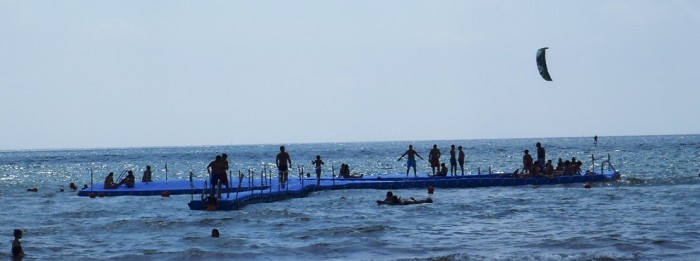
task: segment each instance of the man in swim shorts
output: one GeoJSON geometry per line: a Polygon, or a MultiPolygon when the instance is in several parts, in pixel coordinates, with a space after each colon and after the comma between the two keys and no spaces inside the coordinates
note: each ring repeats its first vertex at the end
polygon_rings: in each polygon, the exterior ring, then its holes
{"type": "Polygon", "coordinates": [[[419,157],[420,159],[424,159],[414,150],[412,145],[409,145],[409,149],[403,154],[402,154],[398,160],[400,161],[404,156],[408,155],[407,162],[407,167],[406,176],[408,176],[409,171],[411,167],[413,168],[414,172],[414,176],[417,177],[416,170],[416,163],[415,156],[419,157]]]}
{"type": "Polygon", "coordinates": [[[286,184],[288,180],[289,168],[290,168],[292,163],[291,160],[290,156],[286,151],[285,153],[285,148],[284,146],[280,146],[280,153],[277,154],[276,159],[276,164],[278,168],[280,177],[280,181],[282,184],[286,184]]]}
{"type": "Polygon", "coordinates": [[[439,173],[440,164],[439,159],[441,155],[440,151],[437,146],[435,143],[429,154],[429,160],[431,167],[433,176],[434,174],[435,176],[436,169],[437,169],[439,173]]]}

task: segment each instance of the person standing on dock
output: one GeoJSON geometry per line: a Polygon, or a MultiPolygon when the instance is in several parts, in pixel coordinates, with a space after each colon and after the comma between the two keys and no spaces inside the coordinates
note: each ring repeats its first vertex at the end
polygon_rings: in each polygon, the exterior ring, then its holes
{"type": "Polygon", "coordinates": [[[406,176],[408,176],[410,168],[412,167],[414,171],[414,176],[417,177],[416,170],[416,163],[415,156],[419,157],[422,161],[423,158],[414,150],[412,145],[409,145],[409,149],[403,154],[402,154],[398,160],[400,161],[404,156],[408,155],[407,164],[406,176]]]}
{"type": "Polygon", "coordinates": [[[227,199],[228,198],[230,198],[230,193],[228,177],[227,173],[228,173],[229,168],[228,155],[224,152],[221,156],[221,165],[219,166],[220,170],[220,177],[222,185],[226,186],[227,199]]]}
{"type": "Polygon", "coordinates": [[[429,154],[429,162],[431,166],[433,176],[434,175],[435,175],[437,169],[439,173],[440,167],[440,158],[441,154],[436,144],[434,144],[429,154]]]}
{"type": "Polygon", "coordinates": [[[221,156],[217,154],[214,161],[210,162],[208,166],[207,165],[207,170],[210,176],[210,181],[212,189],[210,193],[210,195],[214,195],[216,189],[215,189],[220,181],[221,181],[220,174],[221,156]]]}
{"type": "Polygon", "coordinates": [[[536,143],[537,151],[537,163],[541,170],[542,168],[543,170],[545,163],[545,150],[542,146],[540,142],[538,142],[536,143]]]}
{"type": "Polygon", "coordinates": [[[317,154],[316,159],[311,163],[314,165],[316,174],[317,181],[317,185],[320,185],[320,179],[322,172],[322,165],[324,165],[324,163],[321,159],[321,156],[317,154]]]}
{"type": "Polygon", "coordinates": [[[291,160],[290,156],[286,151],[285,153],[285,148],[284,146],[280,146],[280,153],[277,154],[276,159],[276,165],[279,171],[280,179],[281,184],[286,184],[288,180],[289,168],[290,168],[292,163],[291,160]]]}
{"type": "Polygon", "coordinates": [[[529,150],[524,150],[524,153],[522,161],[523,161],[523,166],[522,173],[530,173],[531,170],[533,165],[533,159],[531,155],[529,154],[529,150]]]}
{"type": "Polygon", "coordinates": [[[455,144],[451,145],[450,154],[450,171],[452,176],[456,176],[457,166],[456,154],[455,145],[453,145],[455,144]]]}
{"type": "Polygon", "coordinates": [[[459,153],[458,154],[458,160],[461,171],[462,177],[464,174],[464,170],[465,158],[465,154],[462,146],[459,146],[458,149],[459,153]]]}

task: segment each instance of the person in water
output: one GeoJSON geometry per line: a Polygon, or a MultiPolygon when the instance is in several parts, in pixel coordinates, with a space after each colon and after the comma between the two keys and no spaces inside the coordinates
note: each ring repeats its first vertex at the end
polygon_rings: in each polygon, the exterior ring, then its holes
{"type": "Polygon", "coordinates": [[[324,163],[321,159],[321,156],[317,154],[316,159],[311,163],[314,165],[316,174],[317,181],[317,185],[320,184],[320,179],[322,172],[322,165],[324,165],[324,163]]]}
{"type": "Polygon", "coordinates": [[[284,146],[280,146],[280,152],[277,154],[276,159],[276,165],[278,169],[280,178],[280,182],[283,184],[286,184],[288,180],[289,170],[290,167],[291,169],[292,164],[290,155],[285,151],[285,147],[284,146]]]}
{"type": "Polygon", "coordinates": [[[14,229],[14,239],[12,243],[12,249],[11,247],[12,257],[15,259],[20,259],[26,255],[23,251],[20,240],[22,238],[23,234],[22,230],[18,229],[14,229]]]}
{"type": "Polygon", "coordinates": [[[416,170],[416,162],[415,158],[416,156],[422,160],[423,158],[414,150],[412,145],[409,145],[409,149],[400,156],[398,160],[399,161],[405,156],[407,155],[407,165],[406,176],[408,176],[410,168],[412,167],[414,171],[414,176],[417,177],[416,170]]]}
{"type": "Polygon", "coordinates": [[[104,184],[104,189],[115,189],[119,187],[121,185],[114,182],[113,172],[110,172],[105,179],[104,184]]]}
{"type": "Polygon", "coordinates": [[[361,178],[364,176],[363,174],[359,175],[352,175],[350,172],[349,165],[347,164],[341,164],[341,167],[339,172],[339,176],[341,177],[350,179],[355,178],[361,178]]]}
{"type": "Polygon", "coordinates": [[[436,168],[439,172],[440,164],[440,158],[441,154],[436,144],[434,144],[432,149],[430,151],[429,156],[429,160],[432,171],[432,174],[435,175],[436,173],[436,168]]]}
{"type": "Polygon", "coordinates": [[[147,164],[146,169],[143,173],[142,180],[142,182],[151,182],[152,180],[152,175],[151,166],[148,166],[147,164]]]}
{"type": "Polygon", "coordinates": [[[384,202],[391,203],[394,201],[394,196],[392,191],[388,191],[386,194],[386,198],[385,196],[384,202]]]}
{"type": "Polygon", "coordinates": [[[213,229],[211,233],[211,237],[218,238],[220,235],[220,233],[218,229],[213,229]]]}

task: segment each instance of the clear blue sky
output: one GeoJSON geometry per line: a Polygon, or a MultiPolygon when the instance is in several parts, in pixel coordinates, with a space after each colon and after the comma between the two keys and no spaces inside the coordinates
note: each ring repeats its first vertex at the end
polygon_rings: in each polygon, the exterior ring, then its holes
{"type": "Polygon", "coordinates": [[[276,1],[0,1],[0,150],[108,147],[302,143],[315,142],[589,136],[700,133],[697,117],[700,88],[697,71],[700,67],[700,1],[276,1]],[[535,50],[546,46],[552,82],[542,80],[535,65],[535,50]]]}

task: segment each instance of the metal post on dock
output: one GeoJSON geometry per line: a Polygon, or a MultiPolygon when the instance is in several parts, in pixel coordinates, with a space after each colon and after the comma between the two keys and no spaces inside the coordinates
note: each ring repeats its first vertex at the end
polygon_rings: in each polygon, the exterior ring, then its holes
{"type": "Polygon", "coordinates": [[[268,177],[269,181],[268,186],[269,184],[269,192],[272,193],[272,172],[270,172],[272,171],[268,172],[268,177]]]}
{"type": "MultiPolygon", "coordinates": [[[[592,166],[591,170],[595,175],[595,157],[592,153],[591,155],[592,161],[592,166]]],[[[601,173],[602,175],[602,172],[601,173]]]]}
{"type": "Polygon", "coordinates": [[[334,166],[333,164],[331,168],[332,170],[332,183],[334,187],[335,185],[335,177],[334,166]]]}
{"type": "Polygon", "coordinates": [[[479,166],[478,168],[478,175],[480,176],[481,175],[480,168],[479,166]]]}
{"type": "Polygon", "coordinates": [[[492,173],[491,167],[489,167],[489,175],[493,174],[492,173]]]}
{"type": "Polygon", "coordinates": [[[168,178],[168,172],[167,163],[165,163],[165,179],[167,182],[168,178]]]}
{"type": "Polygon", "coordinates": [[[94,191],[93,174],[93,171],[91,167],[90,169],[90,179],[91,187],[91,191],[94,191]]]}

